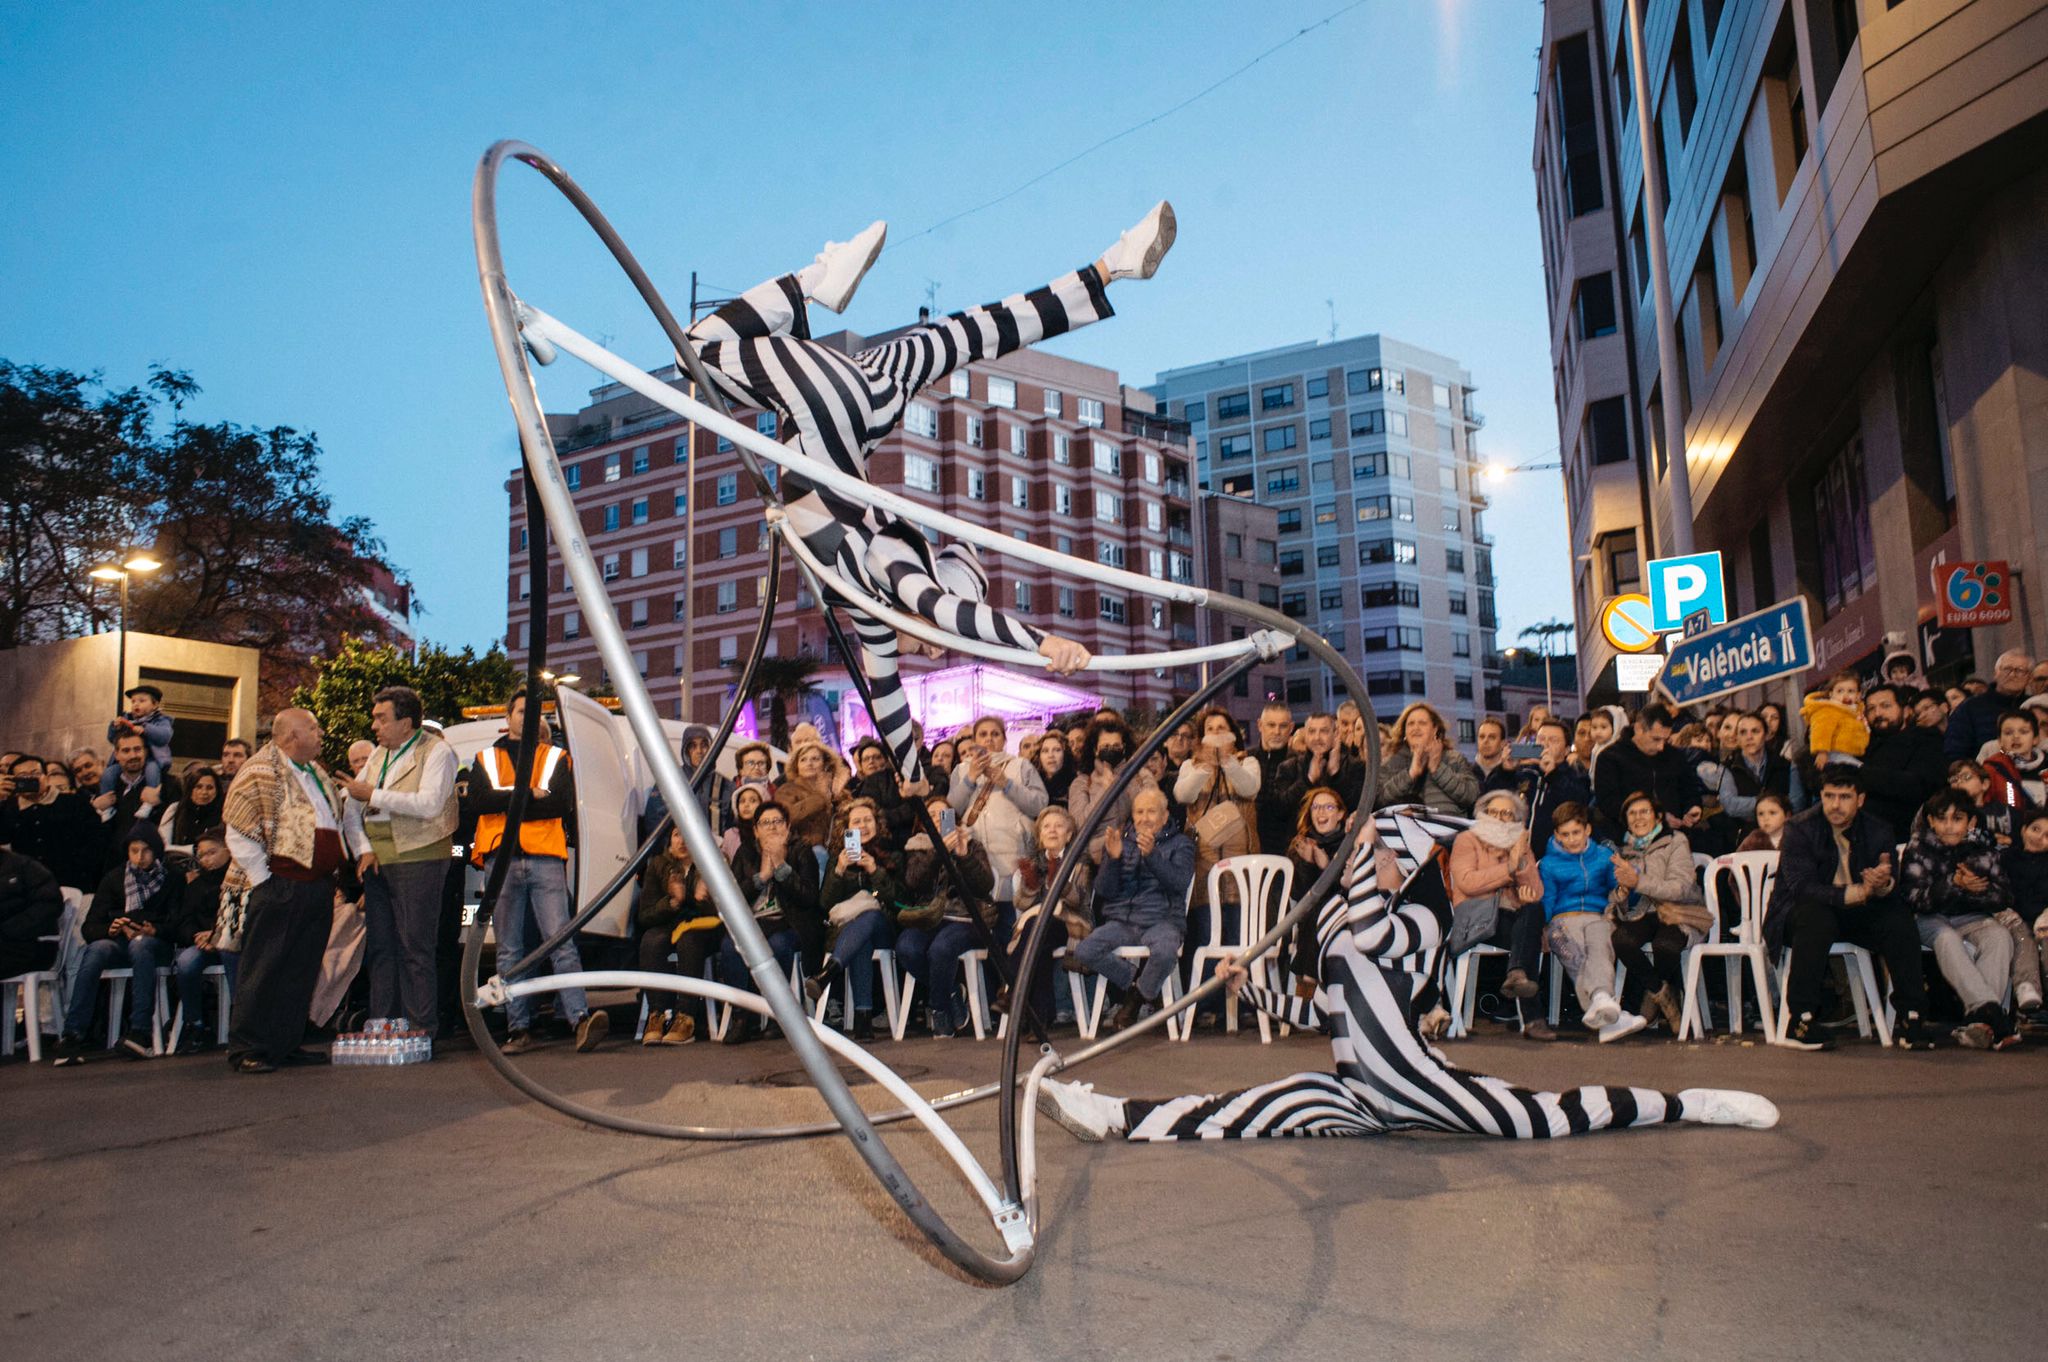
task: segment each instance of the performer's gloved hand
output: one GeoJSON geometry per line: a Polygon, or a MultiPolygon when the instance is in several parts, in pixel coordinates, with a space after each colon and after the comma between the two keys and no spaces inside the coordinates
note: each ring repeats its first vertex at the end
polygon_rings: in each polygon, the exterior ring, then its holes
{"type": "Polygon", "coordinates": [[[1049,672],[1062,675],[1080,671],[1086,667],[1092,659],[1090,651],[1077,642],[1048,634],[1041,642],[1037,650],[1038,654],[1047,659],[1049,672]]]}

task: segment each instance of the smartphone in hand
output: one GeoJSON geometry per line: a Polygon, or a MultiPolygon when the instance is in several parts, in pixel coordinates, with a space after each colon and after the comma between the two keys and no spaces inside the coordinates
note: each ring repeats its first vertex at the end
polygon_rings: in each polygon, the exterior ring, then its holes
{"type": "Polygon", "coordinates": [[[860,830],[856,828],[847,828],[844,839],[844,849],[848,856],[856,860],[862,856],[862,836],[860,830]]]}
{"type": "Polygon", "coordinates": [[[942,810],[939,822],[939,830],[943,836],[950,836],[957,828],[957,814],[950,807],[942,810]]]}

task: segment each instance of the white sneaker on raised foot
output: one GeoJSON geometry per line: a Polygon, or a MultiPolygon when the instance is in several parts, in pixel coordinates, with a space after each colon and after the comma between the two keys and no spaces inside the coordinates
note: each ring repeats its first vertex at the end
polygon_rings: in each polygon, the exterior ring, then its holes
{"type": "Polygon", "coordinates": [[[1174,243],[1177,228],[1175,214],[1170,202],[1162,199],[1137,225],[1122,234],[1116,243],[1103,254],[1102,261],[1109,268],[1105,283],[1127,278],[1147,279],[1153,276],[1161,260],[1174,243]]]}
{"type": "Polygon", "coordinates": [[[1626,1012],[1620,1012],[1618,1018],[1609,1024],[1601,1027],[1598,1032],[1598,1043],[1605,1044],[1625,1038],[1643,1030],[1647,1025],[1647,1020],[1640,1015],[1626,1012]]]}
{"type": "Polygon", "coordinates": [[[811,265],[798,272],[798,281],[808,298],[835,313],[842,312],[850,302],[861,280],[877,258],[885,240],[887,223],[879,219],[846,243],[828,242],[811,265]]]}
{"type": "Polygon", "coordinates": [[[1759,1095],[1743,1091],[1695,1088],[1678,1093],[1682,1120],[1691,1123],[1714,1125],[1737,1125],[1760,1129],[1772,1128],[1779,1122],[1779,1112],[1774,1103],[1759,1095]]]}
{"type": "Polygon", "coordinates": [[[1059,1123],[1078,1138],[1087,1141],[1101,1141],[1113,1134],[1121,1134],[1127,1129],[1124,1100],[1096,1093],[1091,1083],[1071,1083],[1047,1078],[1040,1083],[1037,1105],[1040,1112],[1059,1123]]]}
{"type": "Polygon", "coordinates": [[[1614,1024],[1622,1015],[1620,1004],[1609,994],[1603,991],[1596,993],[1593,1002],[1583,1012],[1583,1021],[1589,1029],[1602,1030],[1614,1024]]]}

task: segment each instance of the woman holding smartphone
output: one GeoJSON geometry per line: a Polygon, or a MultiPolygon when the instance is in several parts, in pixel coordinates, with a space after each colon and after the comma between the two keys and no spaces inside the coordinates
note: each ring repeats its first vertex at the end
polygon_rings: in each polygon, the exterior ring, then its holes
{"type": "Polygon", "coordinates": [[[822,968],[805,980],[806,995],[814,1005],[833,984],[848,979],[854,1020],[852,1035],[857,1040],[872,1039],[874,972],[872,966],[874,950],[888,948],[895,940],[895,921],[904,896],[899,855],[883,842],[878,805],[865,797],[851,800],[838,821],[836,840],[825,845],[836,848],[826,870],[818,901],[826,914],[831,945],[822,968]]]}

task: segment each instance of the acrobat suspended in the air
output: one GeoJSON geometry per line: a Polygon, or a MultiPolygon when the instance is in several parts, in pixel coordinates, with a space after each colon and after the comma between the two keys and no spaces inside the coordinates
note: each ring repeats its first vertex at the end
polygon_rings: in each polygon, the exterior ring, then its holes
{"type": "MultiPolygon", "coordinates": [[[[778,412],[788,442],[800,452],[865,480],[871,451],[901,422],[910,400],[922,389],[969,362],[991,359],[1113,315],[1106,288],[1119,279],[1151,277],[1175,238],[1172,206],[1163,200],[1097,260],[1038,289],[909,327],[888,341],[852,355],[810,340],[806,301],[842,312],[883,247],[887,224],[878,221],[846,243],[829,243],[810,266],[753,287],[689,329],[714,382],[730,400],[778,412]]],[[[961,637],[1035,651],[1059,674],[1083,669],[1091,657],[1081,644],[1047,633],[988,603],[989,576],[971,547],[957,542],[936,551],[916,525],[820,488],[791,472],[783,483],[790,522],[816,557],[880,599],[961,637]]],[[[917,646],[877,619],[852,610],[873,695],[875,721],[905,779],[923,778],[909,707],[897,673],[900,648],[917,646]]]]}
{"type": "Polygon", "coordinates": [[[1779,1120],[1775,1104],[1753,1093],[1693,1088],[1676,1094],[1629,1087],[1586,1086],[1562,1092],[1539,1092],[1453,1068],[1417,1033],[1414,1005],[1431,979],[1451,914],[1437,849],[1466,823],[1413,810],[1382,811],[1361,834],[1336,895],[1320,910],[1317,928],[1320,974],[1313,1002],[1249,986],[1244,991],[1255,1004],[1297,1027],[1328,1019],[1336,1072],[1300,1074],[1238,1092],[1187,1096],[1161,1101],[1111,1097],[1084,1085],[1046,1079],[1040,1087],[1039,1108],[1081,1138],[1145,1141],[1373,1134],[1406,1129],[1480,1134],[1508,1138],[1551,1138],[1607,1129],[1678,1122],[1769,1128],[1779,1120]],[[1376,843],[1388,848],[1401,888],[1383,888],[1376,843]]]}

